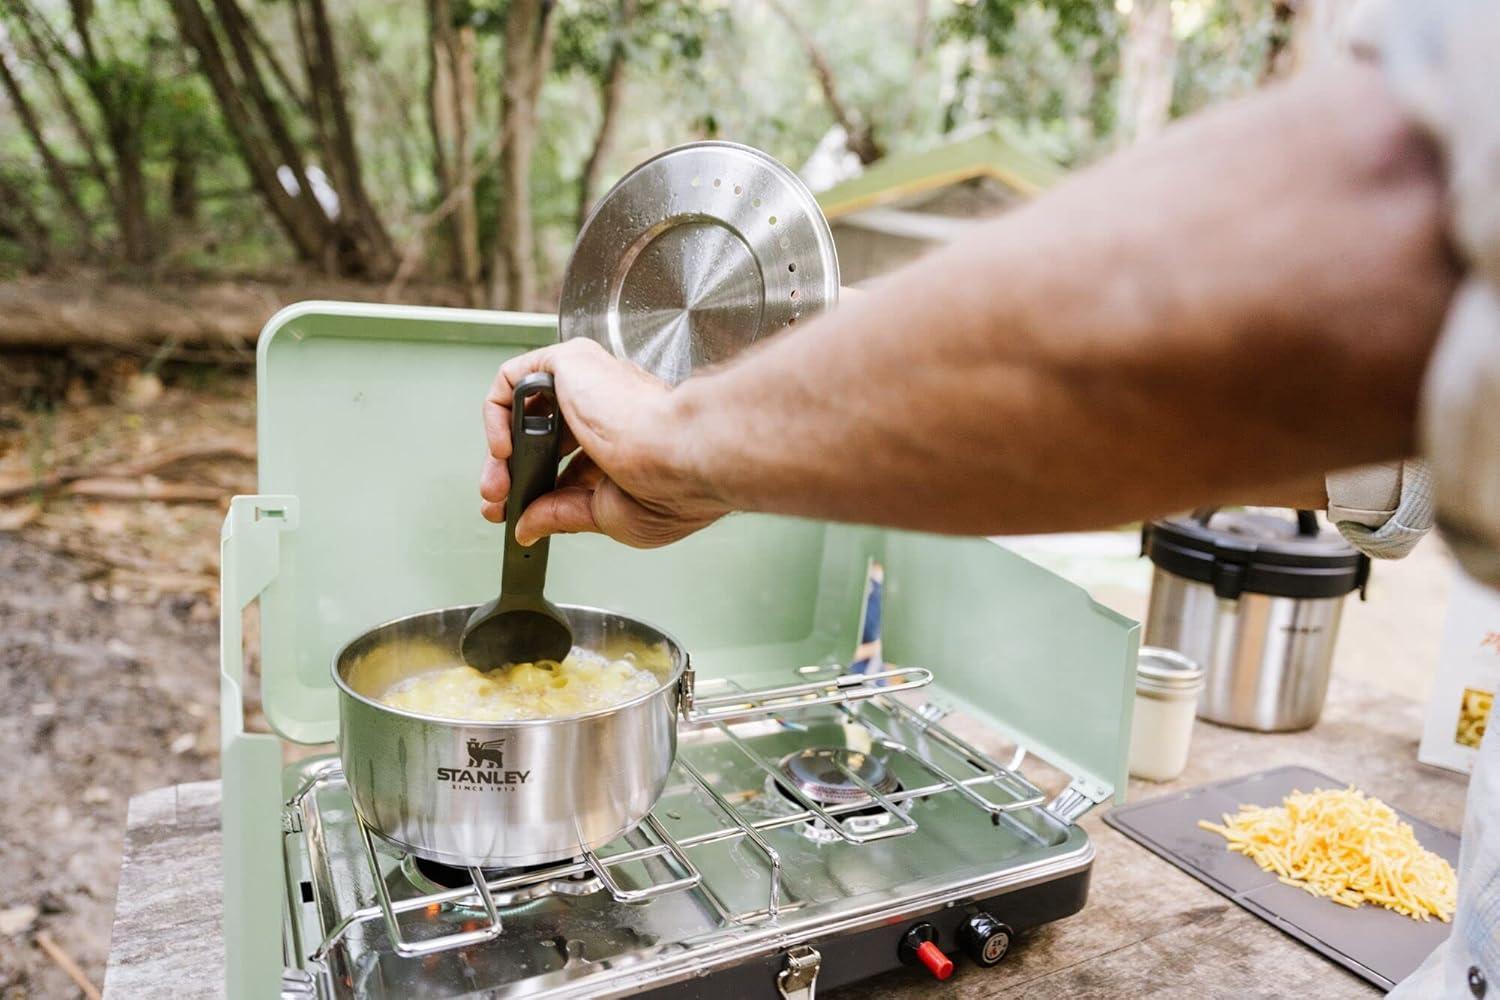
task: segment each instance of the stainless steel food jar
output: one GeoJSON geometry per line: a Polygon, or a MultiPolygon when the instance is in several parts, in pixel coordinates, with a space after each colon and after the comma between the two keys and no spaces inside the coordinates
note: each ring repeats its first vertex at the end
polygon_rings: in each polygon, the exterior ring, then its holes
{"type": "Polygon", "coordinates": [[[1324,704],[1342,606],[1348,593],[1365,588],[1370,562],[1334,531],[1321,530],[1312,512],[1299,511],[1296,521],[1269,513],[1200,511],[1191,516],[1154,521],[1143,528],[1142,551],[1153,561],[1154,569],[1143,643],[1177,651],[1203,665],[1205,676],[1197,716],[1216,723],[1261,731],[1294,731],[1315,725],[1324,704]]]}
{"type": "Polygon", "coordinates": [[[672,766],[689,659],[678,642],[654,627],[624,616],[591,608],[561,606],[572,627],[575,645],[616,659],[630,651],[653,650],[661,683],[655,691],[611,708],[566,717],[486,723],[428,717],[383,705],[377,698],[400,679],[463,662],[458,650],[459,638],[473,606],[428,611],[387,623],[359,636],[336,655],[333,670],[340,701],[340,754],[355,809],[370,830],[418,856],[450,865],[498,868],[550,862],[579,856],[581,850],[601,847],[641,821],[660,798],[672,766]]]}

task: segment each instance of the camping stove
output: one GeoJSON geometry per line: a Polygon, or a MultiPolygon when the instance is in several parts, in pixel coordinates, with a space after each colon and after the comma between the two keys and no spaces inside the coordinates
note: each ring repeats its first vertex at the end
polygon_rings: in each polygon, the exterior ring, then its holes
{"type": "Polygon", "coordinates": [[[502,530],[476,516],[473,478],[485,442],[474,409],[504,359],[557,339],[552,316],[308,302],[277,314],[258,344],[259,493],[232,499],[222,533],[220,630],[225,984],[229,1000],[289,997],[618,996],[802,997],[904,965],[944,977],[961,952],[983,965],[1002,960],[1013,934],[1077,911],[1084,903],[1093,850],[1075,820],[1124,788],[1138,629],[1070,583],[984,539],[964,539],[752,515],[730,517],[670,547],[644,552],[591,536],[558,537],[550,552],[548,590],[554,600],[617,610],[672,632],[692,656],[694,685],[679,721],[679,749],[666,791],[643,823],[615,842],[563,862],[525,870],[451,869],[410,858],[360,825],[338,760],[324,752],[338,737],[338,701],[331,668],[337,649],[376,622],[493,593],[502,530]],[[243,614],[254,603],[259,611],[258,673],[246,665],[243,614]],[[300,745],[325,755],[286,764],[300,745]]]}
{"type": "Polygon", "coordinates": [[[583,852],[573,861],[514,871],[445,868],[406,855],[369,832],[356,817],[337,759],[321,756],[297,767],[303,782],[284,812],[289,948],[298,968],[287,975],[286,994],[324,997],[491,996],[661,996],[802,997],[907,964],[945,979],[953,966],[942,952],[960,952],[986,967],[1003,959],[1014,933],[1072,914],[1084,904],[1093,851],[1084,833],[1069,820],[1081,805],[1074,797],[1053,802],[1020,771],[1023,752],[1002,763],[895,694],[767,714],[750,722],[685,725],[671,783],[653,813],[636,829],[599,852],[583,852]]]}

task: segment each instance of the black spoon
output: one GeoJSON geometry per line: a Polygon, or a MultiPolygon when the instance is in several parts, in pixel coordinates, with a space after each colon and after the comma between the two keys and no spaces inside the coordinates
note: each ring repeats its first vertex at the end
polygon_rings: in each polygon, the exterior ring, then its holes
{"type": "Polygon", "coordinates": [[[572,630],[562,611],[543,596],[549,547],[548,538],[524,548],[515,540],[515,525],[521,514],[533,501],[554,489],[558,470],[561,415],[551,374],[535,373],[523,379],[514,391],[511,426],[512,451],[508,464],[511,483],[506,506],[505,534],[500,595],[474,611],[462,632],[460,651],[466,661],[477,669],[488,670],[515,663],[565,659],[573,644],[572,630]],[[528,414],[525,404],[534,397],[543,404],[528,414]]]}

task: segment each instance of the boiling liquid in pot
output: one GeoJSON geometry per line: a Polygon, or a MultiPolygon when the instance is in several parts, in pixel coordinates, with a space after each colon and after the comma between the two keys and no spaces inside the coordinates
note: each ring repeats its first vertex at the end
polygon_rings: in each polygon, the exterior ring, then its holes
{"type": "Polygon", "coordinates": [[[671,662],[665,648],[642,647],[611,656],[575,646],[561,662],[547,661],[515,664],[484,673],[468,665],[453,665],[402,679],[389,687],[379,699],[383,704],[422,715],[473,721],[502,721],[561,717],[609,708],[658,690],[671,662]]]}

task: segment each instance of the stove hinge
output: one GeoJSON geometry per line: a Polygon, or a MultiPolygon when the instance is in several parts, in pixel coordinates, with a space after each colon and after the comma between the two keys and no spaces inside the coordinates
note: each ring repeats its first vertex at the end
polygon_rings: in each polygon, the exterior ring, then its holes
{"type": "Polygon", "coordinates": [[[1102,783],[1081,778],[1076,778],[1046,806],[1046,810],[1063,822],[1070,825],[1076,822],[1095,806],[1107,800],[1113,793],[1113,789],[1102,783]]]}
{"type": "Polygon", "coordinates": [[[815,1000],[816,980],[821,967],[821,954],[809,945],[799,945],[787,950],[784,965],[778,976],[777,984],[780,993],[787,1000],[815,1000]]]}

